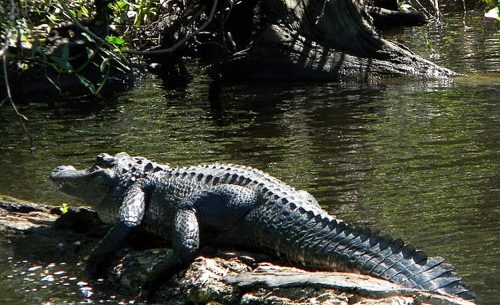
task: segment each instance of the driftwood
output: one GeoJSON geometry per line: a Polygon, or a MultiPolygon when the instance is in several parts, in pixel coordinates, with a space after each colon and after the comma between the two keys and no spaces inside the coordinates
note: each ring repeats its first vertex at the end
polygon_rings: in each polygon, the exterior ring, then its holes
{"type": "MultiPolygon", "coordinates": [[[[360,274],[329,272],[312,272],[280,265],[263,255],[227,250],[203,249],[201,254],[188,269],[180,272],[159,288],[155,299],[163,304],[209,303],[214,304],[356,304],[407,304],[472,305],[472,303],[453,297],[405,288],[383,280],[360,274]]],[[[83,259],[107,229],[98,221],[94,212],[86,208],[72,208],[62,216],[59,208],[18,201],[11,198],[0,196],[0,240],[21,238],[29,240],[31,253],[27,260],[37,256],[36,249],[44,251],[56,245],[74,245],[64,247],[64,251],[70,252],[83,259]]],[[[123,250],[111,264],[107,282],[112,283],[111,289],[132,300],[138,293],[153,265],[166,257],[170,250],[163,248],[144,248],[144,240],[151,240],[142,236],[132,246],[123,250]]]]}

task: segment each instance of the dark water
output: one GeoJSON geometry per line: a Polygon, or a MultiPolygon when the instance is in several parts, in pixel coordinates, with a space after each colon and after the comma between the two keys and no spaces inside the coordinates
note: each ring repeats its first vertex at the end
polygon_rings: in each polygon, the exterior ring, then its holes
{"type": "MultiPolygon", "coordinates": [[[[407,30],[392,35],[434,61],[463,73],[475,73],[452,81],[422,82],[404,80],[369,86],[357,84],[278,83],[223,86],[218,98],[210,98],[210,80],[200,77],[184,89],[165,90],[159,80],[148,78],[136,89],[105,101],[78,101],[49,107],[43,99],[20,110],[31,120],[27,124],[34,141],[35,150],[31,149],[11,110],[5,106],[0,110],[0,194],[59,205],[71,200],[55,192],[47,180],[47,175],[54,166],[62,164],[88,165],[97,153],[126,151],[167,163],[186,164],[213,161],[244,163],[266,171],[296,187],[310,191],[327,210],[350,222],[371,225],[414,244],[431,254],[445,257],[458,271],[484,304],[500,304],[500,89],[500,34],[498,25],[483,20],[477,13],[464,16],[450,16],[447,24],[407,30]]],[[[61,265],[63,258],[54,258],[54,265],[43,263],[27,251],[12,248],[4,242],[0,248],[0,304],[24,304],[98,302],[118,303],[116,296],[91,297],[78,267],[61,265]]]]}

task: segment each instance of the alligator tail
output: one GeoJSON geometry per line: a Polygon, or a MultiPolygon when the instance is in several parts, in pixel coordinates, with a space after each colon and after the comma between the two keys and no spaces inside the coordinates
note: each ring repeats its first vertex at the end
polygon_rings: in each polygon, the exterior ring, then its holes
{"type": "Polygon", "coordinates": [[[253,221],[258,221],[260,229],[257,235],[258,243],[290,262],[303,264],[306,268],[323,269],[354,272],[371,275],[397,283],[407,287],[455,295],[468,300],[474,300],[475,296],[471,294],[461,279],[454,271],[451,265],[444,263],[442,258],[436,257],[430,257],[399,239],[383,236],[373,230],[355,227],[328,215],[324,211],[314,207],[307,206],[309,210],[285,199],[279,199],[272,204],[267,204],[261,207],[259,215],[253,215],[253,221]]]}

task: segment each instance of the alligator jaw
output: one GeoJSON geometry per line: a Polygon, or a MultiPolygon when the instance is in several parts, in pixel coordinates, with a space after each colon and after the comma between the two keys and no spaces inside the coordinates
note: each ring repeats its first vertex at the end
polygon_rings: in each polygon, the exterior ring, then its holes
{"type": "Polygon", "coordinates": [[[70,165],[64,165],[54,168],[50,175],[50,179],[54,181],[68,177],[71,172],[75,172],[77,171],[76,168],[70,165]]]}
{"type": "Polygon", "coordinates": [[[51,173],[49,177],[58,187],[60,189],[62,189],[64,185],[71,184],[75,180],[84,178],[90,174],[87,170],[76,170],[76,168],[72,166],[68,165],[69,166],[59,166],[54,169],[51,173]]]}
{"type": "Polygon", "coordinates": [[[52,171],[49,177],[53,183],[57,186],[58,190],[65,194],[79,199],[91,204],[96,204],[102,201],[108,192],[113,181],[113,172],[109,170],[103,169],[95,165],[89,169],[79,170],[72,166],[58,166],[52,171]]]}

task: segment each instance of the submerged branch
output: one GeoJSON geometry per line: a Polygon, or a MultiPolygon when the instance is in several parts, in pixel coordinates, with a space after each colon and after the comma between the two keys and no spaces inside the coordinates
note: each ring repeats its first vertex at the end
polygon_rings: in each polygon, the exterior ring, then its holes
{"type": "Polygon", "coordinates": [[[427,22],[426,17],[422,12],[409,10],[407,11],[399,11],[391,10],[379,7],[370,6],[366,6],[366,8],[369,13],[374,19],[375,25],[390,26],[418,26],[423,25],[427,22]]]}

